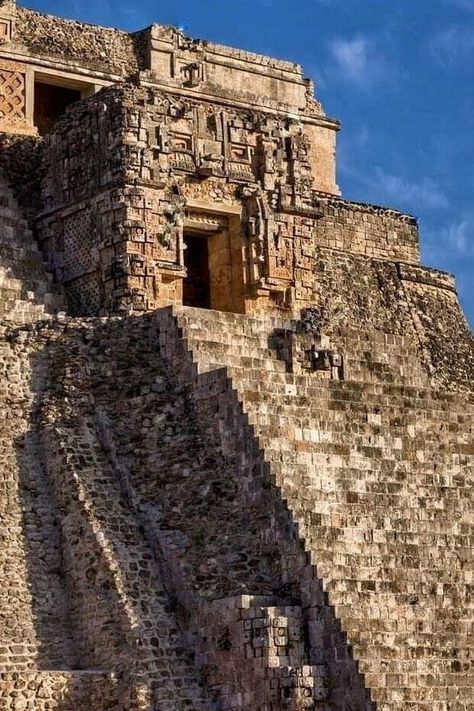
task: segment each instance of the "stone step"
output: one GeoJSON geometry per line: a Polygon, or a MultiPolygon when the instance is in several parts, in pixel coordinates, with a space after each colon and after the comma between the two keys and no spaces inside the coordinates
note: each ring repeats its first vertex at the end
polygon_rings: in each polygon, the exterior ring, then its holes
{"type": "Polygon", "coordinates": [[[201,330],[203,337],[207,331],[219,334],[224,330],[228,333],[260,336],[264,333],[271,334],[274,329],[288,328],[292,322],[286,319],[269,316],[258,316],[239,314],[180,306],[173,306],[172,311],[180,327],[188,327],[194,331],[201,330]]]}
{"type": "MultiPolygon", "coordinates": [[[[198,323],[192,323],[191,316],[187,316],[179,319],[184,337],[190,350],[194,352],[199,372],[203,373],[224,366],[244,367],[248,370],[260,371],[267,370],[286,372],[288,367],[269,346],[265,319],[260,320],[260,336],[248,335],[239,327],[227,333],[227,326],[212,321],[213,329],[204,330],[198,323]],[[267,361],[273,361],[279,365],[269,366],[267,361]]],[[[408,386],[419,387],[419,371],[414,372],[411,352],[407,350],[405,355],[399,351],[392,362],[388,362],[385,351],[381,348],[379,353],[370,352],[370,369],[367,368],[367,355],[364,351],[360,353],[348,353],[345,358],[345,368],[348,372],[348,377],[356,381],[363,378],[365,382],[392,382],[396,380],[408,386]]]]}
{"type": "Polygon", "coordinates": [[[0,174],[0,316],[9,320],[29,323],[38,318],[42,319],[46,313],[63,309],[62,298],[53,297],[52,276],[47,272],[43,257],[12,193],[5,181],[4,177],[0,174]]]}
{"type": "Polygon", "coordinates": [[[7,277],[3,280],[0,275],[0,300],[7,299],[22,299],[26,301],[32,301],[48,292],[48,288],[50,285],[46,283],[27,281],[23,281],[19,279],[7,277]]]}
{"type": "Polygon", "coordinates": [[[10,245],[4,242],[0,242],[0,267],[3,272],[7,272],[16,267],[19,261],[27,259],[34,263],[44,264],[42,253],[29,245],[24,247],[13,243],[10,245]]]}

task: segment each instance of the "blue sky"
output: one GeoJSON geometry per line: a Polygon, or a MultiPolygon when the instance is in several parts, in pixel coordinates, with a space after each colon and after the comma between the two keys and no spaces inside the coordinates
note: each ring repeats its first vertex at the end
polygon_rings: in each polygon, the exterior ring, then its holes
{"type": "Polygon", "coordinates": [[[28,0],[25,4],[37,10],[131,30],[156,22],[181,26],[190,35],[296,61],[317,84],[317,93],[329,115],[339,118],[344,126],[339,136],[339,166],[338,179],[345,198],[392,206],[416,215],[420,220],[423,263],[455,273],[465,313],[474,324],[474,129],[474,0],[238,0],[135,0],[28,0]]]}

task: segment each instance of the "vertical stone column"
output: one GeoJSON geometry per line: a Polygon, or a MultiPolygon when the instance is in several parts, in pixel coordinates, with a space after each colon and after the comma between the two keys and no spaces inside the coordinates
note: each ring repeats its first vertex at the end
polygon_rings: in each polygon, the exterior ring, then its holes
{"type": "MultiPolygon", "coordinates": [[[[28,70],[25,64],[6,60],[0,60],[0,131],[21,134],[37,134],[33,122],[33,72],[28,70]]],[[[16,0],[0,0],[0,47],[10,45],[14,38],[16,11],[16,0]]]]}

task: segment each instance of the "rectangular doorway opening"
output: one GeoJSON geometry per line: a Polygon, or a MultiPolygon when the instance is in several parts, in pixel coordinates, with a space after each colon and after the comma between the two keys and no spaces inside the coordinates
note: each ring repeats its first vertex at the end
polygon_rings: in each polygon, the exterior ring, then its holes
{"type": "Polygon", "coordinates": [[[227,312],[245,313],[243,258],[242,239],[240,227],[240,215],[207,212],[199,208],[195,210],[189,209],[185,222],[184,235],[184,265],[187,275],[183,281],[183,305],[227,312]]]}
{"type": "Polygon", "coordinates": [[[209,257],[209,246],[207,236],[194,234],[184,234],[184,241],[185,248],[184,255],[184,263],[187,273],[183,283],[183,305],[190,306],[201,308],[211,308],[211,291],[209,257]]]}
{"type": "Polygon", "coordinates": [[[81,90],[58,85],[45,83],[41,81],[35,81],[34,88],[34,124],[37,128],[40,135],[43,136],[50,132],[57,120],[62,116],[69,105],[81,99],[82,95],[81,90]]]}

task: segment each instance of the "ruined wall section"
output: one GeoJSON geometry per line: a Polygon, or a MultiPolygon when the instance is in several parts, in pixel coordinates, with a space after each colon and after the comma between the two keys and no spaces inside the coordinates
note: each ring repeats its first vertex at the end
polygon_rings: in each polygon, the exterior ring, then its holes
{"type": "Polygon", "coordinates": [[[117,30],[78,22],[36,12],[19,6],[16,11],[14,37],[14,43],[25,49],[32,57],[57,59],[62,63],[67,62],[89,69],[125,78],[145,67],[147,47],[146,31],[131,34],[117,30]]]}
{"type": "Polygon", "coordinates": [[[52,314],[64,307],[60,295],[53,285],[52,275],[48,273],[41,253],[24,216],[2,172],[0,173],[0,318],[12,322],[30,322],[42,318],[50,318],[52,314]]]}
{"type": "Polygon", "coordinates": [[[427,362],[433,383],[440,388],[449,390],[470,391],[472,387],[472,375],[474,371],[474,362],[473,335],[460,304],[453,276],[431,269],[422,269],[400,264],[399,272],[412,315],[415,328],[424,357],[427,362]]]}
{"type": "Polygon", "coordinates": [[[332,349],[344,356],[345,378],[384,383],[401,379],[415,386],[420,383],[454,391],[469,389],[474,359],[472,336],[461,309],[452,275],[413,264],[385,261],[318,246],[314,275],[315,290],[311,305],[312,321],[310,328],[316,336],[326,338],[332,349]]]}
{"type": "Polygon", "coordinates": [[[319,204],[321,216],[317,224],[317,245],[349,253],[357,253],[368,257],[387,261],[419,264],[420,258],[418,228],[416,218],[392,209],[338,199],[321,197],[319,204]]]}
{"type": "Polygon", "coordinates": [[[70,672],[62,670],[45,672],[38,671],[26,672],[0,672],[0,699],[3,711],[15,711],[27,708],[33,704],[34,711],[50,711],[55,708],[64,711],[106,711],[111,708],[118,709],[121,698],[116,679],[112,675],[105,672],[74,671],[70,672]]]}
{"type": "MultiPolygon", "coordinates": [[[[43,678],[31,676],[28,703],[50,698],[54,689],[60,711],[71,709],[74,698],[82,710],[95,689],[93,711],[112,707],[120,711],[147,711],[153,708],[211,711],[200,675],[176,623],[172,598],[168,595],[151,544],[117,470],[107,456],[100,437],[99,411],[93,406],[91,372],[98,361],[108,367],[110,355],[102,359],[100,323],[61,320],[8,332],[1,349],[2,369],[13,371],[0,395],[15,416],[4,429],[7,446],[1,447],[7,496],[1,507],[7,521],[10,540],[2,549],[0,564],[9,585],[2,592],[2,613],[0,623],[2,670],[17,673],[49,670],[43,678]],[[95,670],[82,678],[84,700],[79,701],[75,683],[78,669],[95,670]],[[116,676],[118,698],[111,699],[107,683],[97,689],[101,677],[105,679],[116,676]],[[70,670],[54,687],[54,669],[70,670]],[[15,368],[3,353],[13,350],[19,358],[15,368]],[[10,460],[15,447],[20,451],[16,468],[10,460]],[[97,339],[91,343],[94,327],[98,326],[97,339]],[[86,359],[89,347],[97,358],[86,359]],[[7,623],[10,615],[16,624],[7,623]]],[[[17,709],[2,702],[15,698],[15,685],[0,675],[0,706],[17,709]]],[[[139,328],[127,333],[126,344],[144,334],[139,328]]],[[[122,333],[123,322],[116,323],[116,329],[122,333]]]]}
{"type": "Polygon", "coordinates": [[[15,197],[24,216],[32,228],[34,219],[42,209],[41,179],[42,175],[43,145],[43,139],[37,136],[27,136],[4,133],[0,133],[0,166],[5,178],[15,197]]]}
{"type": "MultiPolygon", "coordinates": [[[[104,711],[112,706],[117,709],[116,682],[109,672],[77,670],[78,657],[70,612],[68,591],[65,583],[62,542],[58,524],[60,513],[47,472],[38,427],[38,401],[47,381],[46,369],[37,357],[48,337],[37,338],[36,325],[24,323],[46,318],[43,309],[34,310],[27,302],[25,311],[16,307],[14,324],[4,319],[9,300],[4,293],[5,283],[2,276],[2,308],[0,330],[0,472],[0,514],[1,526],[0,569],[2,580],[0,595],[0,707],[6,711],[14,711],[31,707],[38,711],[58,708],[62,711],[104,711]]],[[[0,246],[3,261],[8,245],[4,235],[10,230],[3,183],[0,188],[2,231],[0,246]]],[[[15,244],[17,262],[22,262],[21,250],[27,250],[27,245],[15,244]]],[[[22,235],[26,244],[28,236],[25,230],[22,235]]],[[[17,293],[18,304],[23,299],[17,293]]]]}
{"type": "Polygon", "coordinates": [[[35,418],[36,390],[39,386],[37,376],[32,370],[26,329],[8,327],[3,321],[0,330],[0,363],[1,373],[0,400],[1,404],[0,483],[2,493],[0,507],[2,527],[0,555],[0,569],[2,580],[0,599],[0,670],[4,672],[19,672],[40,669],[72,669],[76,660],[69,616],[68,601],[64,585],[60,538],[57,526],[58,511],[51,491],[39,448],[35,418]]]}

